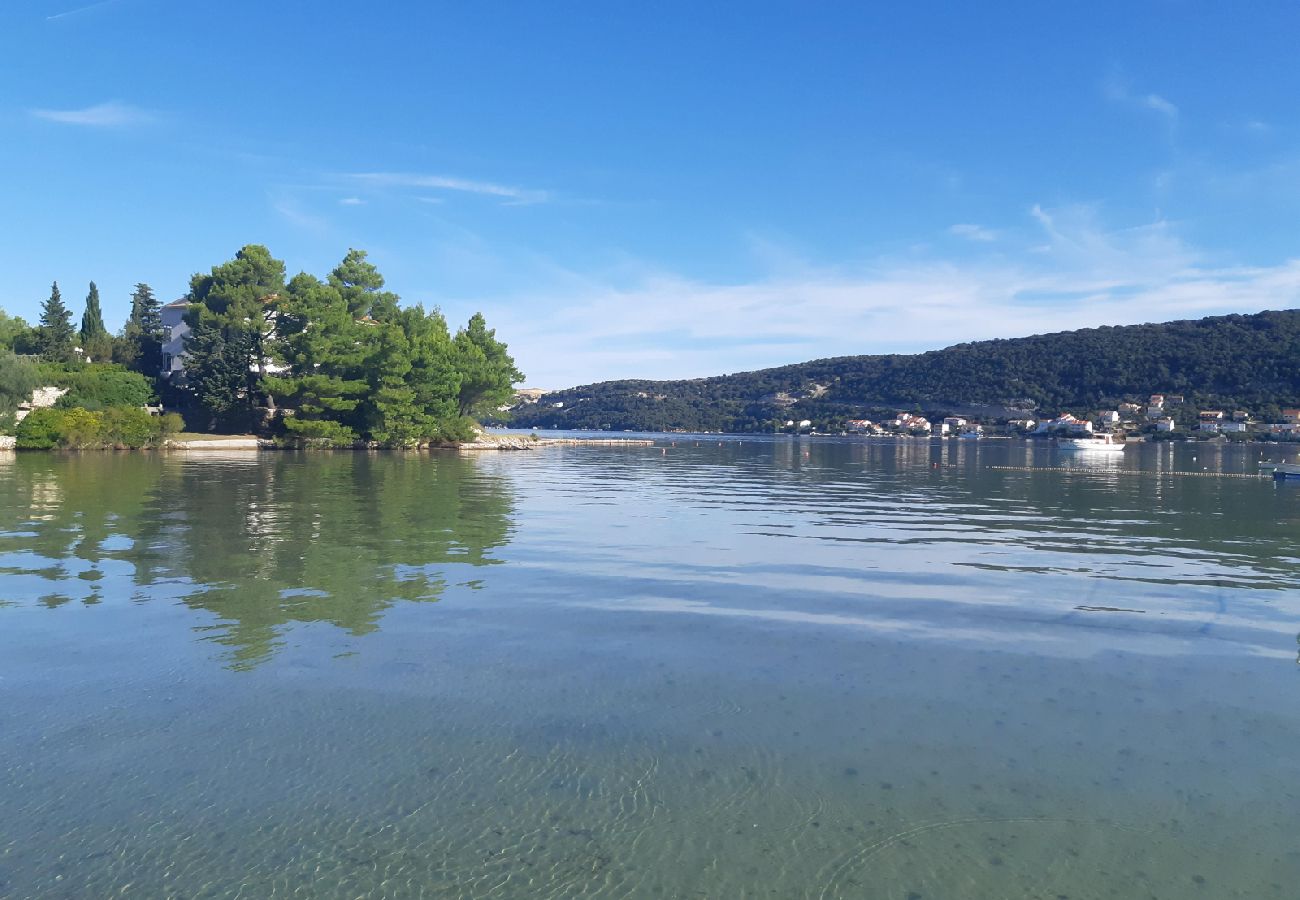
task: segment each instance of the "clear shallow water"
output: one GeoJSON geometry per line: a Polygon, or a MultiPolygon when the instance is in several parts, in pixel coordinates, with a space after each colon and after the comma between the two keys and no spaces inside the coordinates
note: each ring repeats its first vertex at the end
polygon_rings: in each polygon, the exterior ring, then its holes
{"type": "Polygon", "coordinates": [[[921,898],[1294,897],[1300,889],[1300,548],[1300,489],[1263,480],[1172,476],[1174,471],[1253,473],[1260,449],[1149,446],[1095,461],[1023,444],[671,438],[650,449],[567,448],[476,457],[412,455],[0,455],[0,897],[727,896],[921,898]]]}

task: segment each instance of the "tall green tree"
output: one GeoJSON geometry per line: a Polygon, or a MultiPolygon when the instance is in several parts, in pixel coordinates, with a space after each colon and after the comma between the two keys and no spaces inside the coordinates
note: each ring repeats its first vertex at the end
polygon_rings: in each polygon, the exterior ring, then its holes
{"type": "Polygon", "coordinates": [[[227,331],[211,320],[198,319],[186,339],[185,390],[206,420],[203,424],[210,430],[228,432],[245,432],[256,426],[256,399],[254,386],[250,386],[248,362],[252,337],[247,332],[239,330],[227,331]]]}
{"type": "Polygon", "coordinates": [[[58,285],[54,281],[50,296],[43,305],[38,330],[38,351],[44,359],[54,362],[71,362],[75,357],[75,332],[71,319],[71,313],[62,300],[58,285]]]}
{"type": "Polygon", "coordinates": [[[191,280],[187,317],[192,333],[186,344],[186,380],[196,402],[209,410],[231,402],[231,398],[210,397],[206,392],[211,389],[224,389],[235,375],[232,354],[242,353],[242,384],[233,395],[241,408],[251,410],[262,404],[274,408],[274,397],[263,390],[275,321],[274,304],[284,290],[285,265],[261,245],[246,245],[231,260],[213,268],[208,275],[196,274],[191,280]],[[215,331],[215,335],[206,335],[203,340],[222,349],[215,354],[208,347],[197,358],[192,347],[201,328],[215,331]],[[204,372],[201,367],[212,361],[219,361],[218,371],[204,372]]]}
{"type": "Polygon", "coordinates": [[[80,333],[80,345],[87,360],[104,362],[110,360],[112,355],[112,341],[103,320],[99,294],[96,284],[92,281],[89,285],[89,289],[81,322],[80,333]]]}
{"type": "Polygon", "coordinates": [[[465,327],[455,337],[455,365],[461,376],[458,398],[458,408],[462,417],[493,412],[513,399],[513,386],[524,379],[508,352],[506,344],[497,340],[494,329],[488,329],[482,313],[476,313],[465,327]]]}
{"type": "Polygon", "coordinates": [[[346,303],[351,314],[356,318],[369,317],[381,322],[394,320],[398,315],[400,298],[392,292],[383,291],[385,280],[376,267],[367,260],[368,254],[363,250],[349,249],[348,253],[328,277],[329,284],[339,291],[346,303]]]}
{"type": "Polygon", "coordinates": [[[161,303],[157,300],[151,287],[145,283],[137,283],[132,296],[131,312],[119,339],[114,345],[114,359],[131,369],[152,378],[157,377],[162,369],[162,348],[165,338],[161,315],[161,303]]]}
{"type": "Polygon", "coordinates": [[[338,288],[303,272],[291,279],[282,297],[275,303],[275,326],[274,357],[283,371],[263,378],[263,387],[293,411],[283,420],[287,431],[308,438],[320,438],[343,444],[358,438],[355,412],[369,385],[361,378],[366,325],[355,319],[338,288]]]}

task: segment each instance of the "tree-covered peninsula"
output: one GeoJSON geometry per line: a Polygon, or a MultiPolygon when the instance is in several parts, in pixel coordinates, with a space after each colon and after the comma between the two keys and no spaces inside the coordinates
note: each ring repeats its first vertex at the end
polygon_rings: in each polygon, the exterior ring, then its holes
{"type": "Polygon", "coordinates": [[[103,326],[98,290],[92,282],[78,332],[56,282],[36,327],[0,313],[0,425],[16,433],[19,447],[78,446],[148,446],[181,428],[178,417],[149,416],[154,403],[175,411],[190,431],[263,434],[295,446],[412,446],[467,439],[477,419],[508,404],[521,375],[507,349],[478,313],[453,335],[440,311],[402,304],[364,251],[352,250],[323,278],[303,272],[287,279],[285,265],[261,245],[247,245],[230,260],[192,277],[187,295],[169,307],[184,310],[177,326],[164,325],[161,306],[148,284],[136,285],[130,318],[116,337],[103,326]],[[52,407],[33,410],[18,423],[16,413],[39,385],[62,392],[52,407]],[[164,349],[180,350],[173,366],[164,349]]]}
{"type": "Polygon", "coordinates": [[[620,380],[554,391],[515,406],[513,421],[520,426],[643,430],[746,431],[769,430],[788,420],[808,420],[821,427],[836,428],[846,420],[905,410],[948,415],[975,412],[994,417],[1014,417],[1027,411],[1087,410],[1164,393],[1185,395],[1188,403],[1251,411],[1271,420],[1284,407],[1300,405],[1300,309],[1142,325],[1095,328],[1013,339],[968,343],[919,354],[838,357],[750,372],[678,381],[620,380]]]}

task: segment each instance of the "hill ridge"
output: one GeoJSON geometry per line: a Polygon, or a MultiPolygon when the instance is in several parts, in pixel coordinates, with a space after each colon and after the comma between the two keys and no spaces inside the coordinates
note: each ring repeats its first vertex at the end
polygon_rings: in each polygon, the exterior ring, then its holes
{"type": "Polygon", "coordinates": [[[962,414],[981,408],[992,418],[1022,411],[1088,410],[1163,393],[1183,394],[1189,402],[1243,408],[1265,416],[1300,401],[1300,310],[1291,309],[1122,326],[1104,326],[1020,337],[966,342],[914,354],[884,354],[831,357],[744,372],[677,380],[619,379],[552,391],[512,409],[513,423],[526,427],[733,431],[765,430],[789,418],[803,418],[825,425],[895,409],[962,414]]]}

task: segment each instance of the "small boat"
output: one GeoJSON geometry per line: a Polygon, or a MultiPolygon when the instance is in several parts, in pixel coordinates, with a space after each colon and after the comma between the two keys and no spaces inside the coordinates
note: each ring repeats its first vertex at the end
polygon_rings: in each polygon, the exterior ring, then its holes
{"type": "Polygon", "coordinates": [[[1125,445],[1123,438],[1117,439],[1115,435],[1107,433],[1088,437],[1074,438],[1064,440],[1061,445],[1062,449],[1084,451],[1123,452],[1125,445]]]}
{"type": "Polygon", "coordinates": [[[1279,463],[1273,470],[1273,476],[1275,480],[1293,480],[1300,479],[1300,463],[1279,463]]]}

